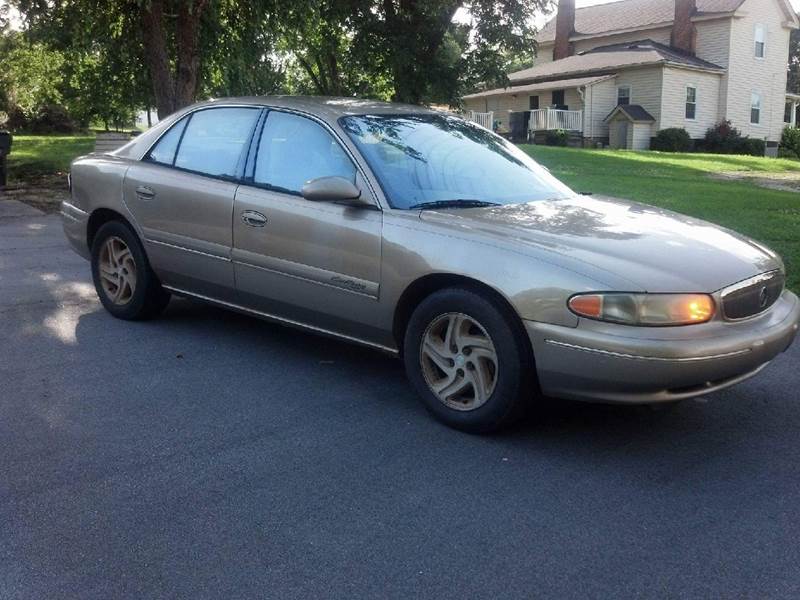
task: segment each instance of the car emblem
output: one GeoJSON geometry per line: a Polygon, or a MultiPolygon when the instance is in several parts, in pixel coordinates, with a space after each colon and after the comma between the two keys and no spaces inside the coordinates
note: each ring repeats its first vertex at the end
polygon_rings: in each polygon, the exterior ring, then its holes
{"type": "Polygon", "coordinates": [[[768,291],[766,286],[761,288],[759,295],[759,305],[762,309],[766,306],[769,298],[768,295],[768,291]]]}

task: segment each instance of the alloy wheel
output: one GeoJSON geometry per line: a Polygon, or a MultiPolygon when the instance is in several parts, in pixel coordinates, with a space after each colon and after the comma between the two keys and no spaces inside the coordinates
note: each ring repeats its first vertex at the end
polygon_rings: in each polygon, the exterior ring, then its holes
{"type": "Polygon", "coordinates": [[[135,261],[128,245],[119,237],[111,236],[104,243],[100,252],[98,266],[101,283],[103,290],[109,299],[116,305],[124,305],[130,302],[135,292],[137,280],[137,273],[135,261]]]}
{"type": "Polygon", "coordinates": [[[452,409],[463,411],[475,410],[487,402],[497,384],[498,360],[494,344],[484,327],[473,318],[463,313],[446,313],[433,320],[423,335],[420,350],[420,360],[425,381],[439,400],[452,409]]]}

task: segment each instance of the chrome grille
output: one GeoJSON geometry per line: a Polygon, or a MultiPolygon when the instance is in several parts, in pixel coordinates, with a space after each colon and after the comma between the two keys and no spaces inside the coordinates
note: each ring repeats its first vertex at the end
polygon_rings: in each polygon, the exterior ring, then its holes
{"type": "Polygon", "coordinates": [[[727,288],[721,294],[723,314],[726,319],[733,320],[743,319],[760,313],[766,310],[776,302],[782,293],[785,285],[785,275],[779,270],[768,272],[738,283],[727,288]]]}

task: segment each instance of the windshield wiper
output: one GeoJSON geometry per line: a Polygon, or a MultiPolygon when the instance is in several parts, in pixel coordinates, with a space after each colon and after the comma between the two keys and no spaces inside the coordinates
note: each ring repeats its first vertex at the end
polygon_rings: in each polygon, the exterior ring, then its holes
{"type": "Polygon", "coordinates": [[[500,206],[500,203],[473,199],[453,199],[449,200],[445,200],[424,202],[413,205],[408,208],[411,210],[418,209],[422,210],[442,208],[470,208],[496,206],[500,206]]]}

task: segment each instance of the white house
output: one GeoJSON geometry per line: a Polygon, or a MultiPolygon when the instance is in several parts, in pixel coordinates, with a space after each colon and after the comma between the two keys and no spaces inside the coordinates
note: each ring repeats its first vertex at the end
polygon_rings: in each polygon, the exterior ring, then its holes
{"type": "Polygon", "coordinates": [[[534,67],[509,74],[510,87],[479,92],[463,97],[466,109],[481,113],[493,113],[492,120],[536,136],[550,129],[567,129],[587,143],[610,143],[613,147],[646,149],[659,129],[683,126],[693,138],[701,138],[709,127],[727,118],[746,135],[766,140],[768,149],[774,152],[786,122],[794,124],[800,97],[786,94],[787,68],[790,32],[800,25],[788,0],[627,0],[575,9],[573,0],[560,0],[558,15],[547,23],[537,37],[538,53],[534,67]]]}

